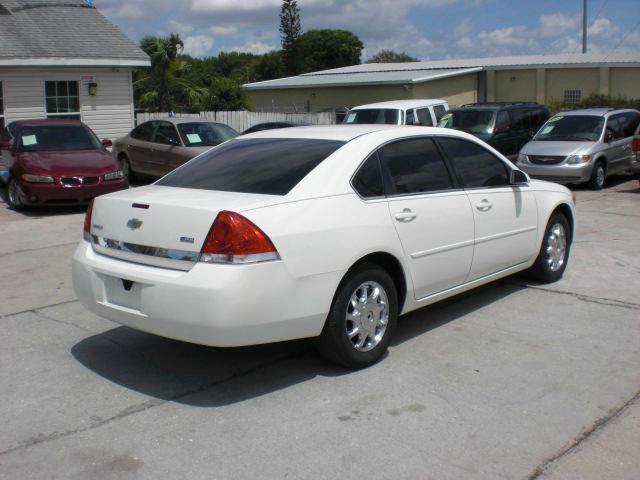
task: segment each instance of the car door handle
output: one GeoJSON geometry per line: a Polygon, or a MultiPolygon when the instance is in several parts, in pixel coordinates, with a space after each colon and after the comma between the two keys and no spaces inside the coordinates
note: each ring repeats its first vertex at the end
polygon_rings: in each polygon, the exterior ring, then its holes
{"type": "Polygon", "coordinates": [[[483,199],[480,203],[476,204],[476,208],[480,211],[484,212],[488,211],[492,208],[492,204],[486,199],[483,199]]]}
{"type": "Polygon", "coordinates": [[[395,219],[400,222],[408,222],[412,221],[416,218],[416,214],[413,213],[409,208],[405,208],[401,213],[398,213],[394,215],[395,219]]]}

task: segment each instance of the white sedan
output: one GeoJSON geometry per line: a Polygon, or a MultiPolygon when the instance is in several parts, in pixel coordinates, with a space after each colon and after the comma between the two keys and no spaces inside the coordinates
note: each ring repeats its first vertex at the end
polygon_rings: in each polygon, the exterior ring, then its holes
{"type": "Polygon", "coordinates": [[[561,185],[530,179],[490,146],[463,132],[433,128],[365,125],[270,130],[233,139],[199,156],[153,184],[98,197],[87,211],[83,239],[73,257],[73,284],[79,300],[90,311],[124,325],[158,335],[205,345],[229,347],[315,337],[319,351],[328,359],[353,369],[372,365],[386,352],[399,315],[522,270],[541,282],[560,280],[566,267],[574,229],[574,204],[571,192],[561,185]]]}

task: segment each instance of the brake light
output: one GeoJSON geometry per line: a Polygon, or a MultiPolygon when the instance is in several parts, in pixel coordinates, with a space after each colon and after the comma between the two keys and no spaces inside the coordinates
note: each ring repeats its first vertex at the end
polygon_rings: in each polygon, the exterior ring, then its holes
{"type": "Polygon", "coordinates": [[[637,137],[633,139],[632,144],[632,151],[635,153],[639,153],[640,151],[640,138],[637,138],[637,137]]]}
{"type": "Polygon", "coordinates": [[[91,223],[92,211],[94,200],[92,198],[87,208],[87,209],[84,221],[83,233],[83,237],[86,241],[91,242],[91,223]]]}
{"type": "Polygon", "coordinates": [[[221,211],[216,217],[204,243],[200,257],[201,262],[209,263],[244,264],[262,262],[281,259],[274,245],[265,233],[248,219],[237,213],[228,211],[221,211]]]}

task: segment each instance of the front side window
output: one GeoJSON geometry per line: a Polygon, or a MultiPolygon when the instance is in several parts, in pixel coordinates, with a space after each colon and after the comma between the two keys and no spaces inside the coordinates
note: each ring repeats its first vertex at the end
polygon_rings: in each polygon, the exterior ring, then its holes
{"type": "Polygon", "coordinates": [[[45,81],[45,102],[47,118],[59,118],[80,120],[80,113],[79,90],[77,81],[45,81]]]}
{"type": "Polygon", "coordinates": [[[221,191],[274,195],[285,195],[292,189],[310,172],[325,159],[346,143],[339,141],[299,138],[262,138],[254,139],[232,140],[208,151],[168,175],[155,184],[166,186],[221,191]]]}
{"type": "Polygon", "coordinates": [[[596,115],[568,115],[558,114],[547,121],[541,128],[535,136],[533,140],[540,141],[598,141],[602,133],[604,125],[604,118],[596,115]]]}
{"type": "Polygon", "coordinates": [[[509,185],[509,177],[508,170],[503,162],[486,149],[475,143],[465,140],[454,138],[445,138],[438,138],[438,140],[462,182],[465,188],[496,187],[509,185]]]}
{"type": "Polygon", "coordinates": [[[403,140],[386,145],[379,150],[379,155],[384,175],[387,179],[388,189],[388,195],[399,195],[414,194],[445,190],[454,188],[448,171],[433,141],[427,138],[416,138],[403,140]]]}
{"type": "Polygon", "coordinates": [[[37,152],[50,151],[69,151],[92,150],[100,150],[103,148],[100,142],[94,134],[86,128],[81,125],[40,125],[38,126],[25,127],[16,132],[17,136],[15,144],[19,151],[33,151],[37,152]]]}

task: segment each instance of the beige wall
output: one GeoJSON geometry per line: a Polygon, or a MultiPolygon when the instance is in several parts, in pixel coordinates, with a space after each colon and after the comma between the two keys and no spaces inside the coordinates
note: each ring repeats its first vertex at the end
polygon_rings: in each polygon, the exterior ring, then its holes
{"type": "MultiPolygon", "coordinates": [[[[352,107],[357,105],[389,100],[417,98],[443,98],[452,106],[478,101],[478,76],[474,73],[407,86],[394,85],[312,88],[247,91],[250,103],[255,111],[271,111],[275,105],[275,111],[293,111],[294,107],[300,112],[321,110],[340,107],[352,107]]],[[[640,68],[553,68],[494,70],[487,70],[486,75],[487,92],[486,101],[491,102],[529,101],[543,103],[564,99],[564,90],[581,90],[583,98],[592,93],[601,93],[630,98],[640,98],[640,68]]]]}
{"type": "Polygon", "coordinates": [[[609,87],[611,95],[636,99],[640,98],[640,69],[636,68],[610,68],[610,78],[609,87]]]}
{"type": "Polygon", "coordinates": [[[600,93],[600,72],[598,68],[590,69],[546,69],[546,77],[545,102],[564,101],[564,90],[582,90],[582,99],[592,93],[600,93]]]}
{"type": "Polygon", "coordinates": [[[534,102],[537,100],[536,93],[536,70],[507,70],[495,71],[494,83],[495,89],[494,101],[499,102],[534,102]]]}
{"type": "Polygon", "coordinates": [[[446,100],[452,105],[475,102],[477,90],[477,77],[475,73],[463,76],[443,79],[411,86],[393,85],[310,88],[262,90],[248,90],[247,93],[251,107],[256,111],[291,111],[295,108],[298,112],[311,111],[320,111],[326,109],[341,107],[351,107],[363,104],[390,100],[420,98],[441,98],[446,100]]]}
{"type": "Polygon", "coordinates": [[[465,75],[447,78],[419,84],[413,85],[413,98],[434,98],[446,100],[452,106],[456,106],[468,103],[473,103],[477,101],[477,74],[474,73],[465,75]]]}

